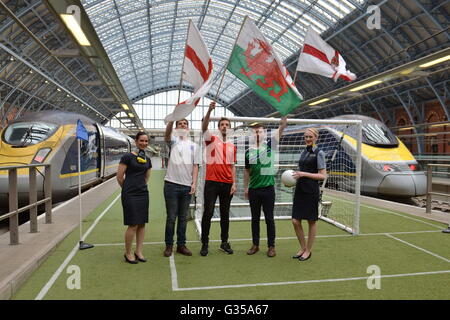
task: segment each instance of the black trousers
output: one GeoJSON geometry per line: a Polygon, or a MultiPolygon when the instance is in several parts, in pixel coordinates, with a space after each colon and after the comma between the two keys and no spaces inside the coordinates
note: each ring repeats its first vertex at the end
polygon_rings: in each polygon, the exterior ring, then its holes
{"type": "Polygon", "coordinates": [[[202,229],[201,240],[203,244],[207,244],[209,241],[209,234],[211,225],[211,221],[214,211],[215,204],[218,196],[219,198],[220,210],[221,242],[228,242],[229,224],[229,217],[230,205],[233,195],[230,194],[232,184],[206,180],[204,187],[204,210],[201,225],[202,229]]]}
{"type": "Polygon", "coordinates": [[[275,193],[274,186],[268,186],[268,187],[253,189],[250,188],[248,193],[251,212],[252,218],[252,234],[253,244],[259,246],[260,236],[260,225],[261,207],[262,207],[264,214],[267,230],[268,246],[275,246],[275,228],[274,215],[275,193]]]}

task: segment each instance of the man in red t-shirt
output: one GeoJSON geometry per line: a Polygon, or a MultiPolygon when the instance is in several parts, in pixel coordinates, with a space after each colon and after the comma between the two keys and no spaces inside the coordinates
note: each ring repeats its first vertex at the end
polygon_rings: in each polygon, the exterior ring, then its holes
{"type": "Polygon", "coordinates": [[[229,220],[229,213],[231,200],[236,189],[236,173],[235,169],[236,157],[236,148],[234,144],[227,141],[227,131],[231,129],[231,123],[227,118],[223,118],[218,122],[219,135],[212,135],[208,130],[211,112],[215,109],[215,102],[212,101],[202,123],[202,129],[206,146],[206,174],[204,190],[204,210],[201,224],[202,228],[202,232],[201,236],[202,246],[200,254],[205,257],[208,253],[209,233],[216,200],[219,196],[220,210],[221,242],[220,249],[229,254],[234,253],[228,242],[229,220]]]}

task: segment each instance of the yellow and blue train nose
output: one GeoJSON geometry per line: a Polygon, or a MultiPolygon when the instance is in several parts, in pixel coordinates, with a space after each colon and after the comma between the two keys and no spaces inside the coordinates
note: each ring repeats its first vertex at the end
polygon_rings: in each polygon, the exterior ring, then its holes
{"type": "MultiPolygon", "coordinates": [[[[9,179],[7,170],[1,170],[1,167],[20,166],[24,165],[45,163],[51,156],[53,152],[61,134],[60,129],[53,136],[41,142],[34,144],[21,146],[9,144],[2,141],[0,145],[0,208],[8,208],[9,188],[9,179]]],[[[24,204],[29,201],[29,169],[25,168],[17,169],[17,183],[19,203],[24,204]]],[[[38,199],[42,198],[43,194],[43,177],[44,167],[39,167],[37,174],[37,185],[38,199]]]]}

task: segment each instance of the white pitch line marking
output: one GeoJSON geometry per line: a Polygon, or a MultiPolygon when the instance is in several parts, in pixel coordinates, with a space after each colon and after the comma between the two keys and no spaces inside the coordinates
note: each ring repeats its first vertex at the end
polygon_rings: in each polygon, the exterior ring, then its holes
{"type": "MultiPolygon", "coordinates": [[[[79,249],[79,244],[77,243],[69,254],[64,261],[41,290],[37,296],[36,296],[35,300],[42,300],[52,286],[55,282],[79,249]]],[[[82,238],[85,239],[91,232],[103,216],[113,205],[120,197],[120,193],[111,203],[97,218],[91,226],[85,233],[82,238]]]]}
{"type": "MultiPolygon", "coordinates": [[[[316,238],[332,238],[345,237],[350,238],[348,237],[367,236],[383,236],[387,233],[368,233],[366,234],[360,234],[356,236],[347,234],[337,235],[328,235],[316,236],[316,238]]],[[[440,233],[440,230],[425,230],[423,231],[399,232],[391,232],[388,234],[395,234],[399,235],[402,234],[409,234],[432,233],[440,233]]],[[[124,243],[99,243],[93,245],[97,246],[124,246],[124,243]]],[[[252,241],[252,238],[243,238],[239,239],[230,239],[229,242],[237,242],[252,241]]],[[[162,242],[144,242],[143,245],[165,245],[165,242],[161,241],[162,242]]],[[[297,237],[277,237],[276,240],[297,240],[297,237]]],[[[185,243],[199,243],[199,240],[189,240],[185,243]]],[[[221,242],[221,240],[210,240],[210,242],[221,242]]],[[[259,240],[263,241],[267,240],[267,238],[262,238],[259,240]]]]}
{"type": "MultiPolygon", "coordinates": [[[[381,207],[376,207],[365,204],[361,204],[361,207],[365,207],[370,209],[374,209],[382,212],[389,213],[411,220],[429,225],[442,230],[442,226],[438,226],[434,224],[423,221],[419,219],[416,219],[412,217],[406,216],[391,210],[385,209],[379,208],[381,207]]],[[[328,195],[328,197],[332,198],[338,201],[341,201],[349,203],[354,203],[348,200],[338,198],[328,195]]]]}
{"type": "Polygon", "coordinates": [[[176,268],[174,256],[174,254],[172,254],[169,259],[170,263],[171,276],[172,288],[173,291],[177,291],[179,290],[177,273],[176,268]]]}
{"type": "MultiPolygon", "coordinates": [[[[201,287],[179,288],[174,291],[183,291],[206,290],[236,288],[266,286],[291,285],[300,284],[320,283],[335,282],[353,281],[360,280],[366,280],[370,277],[366,277],[339,278],[333,279],[328,279],[310,280],[298,281],[282,282],[264,283],[246,284],[234,285],[212,286],[201,287]]],[[[425,272],[411,273],[401,274],[385,275],[381,275],[380,278],[391,278],[413,276],[430,275],[439,274],[450,273],[450,270],[442,270],[444,271],[425,272]]]]}
{"type": "Polygon", "coordinates": [[[406,241],[398,238],[388,233],[386,233],[386,236],[401,242],[407,245],[424,252],[440,259],[445,261],[446,262],[450,262],[450,260],[436,254],[432,252],[417,246],[406,241]]]}
{"type": "Polygon", "coordinates": [[[379,208],[366,205],[364,205],[365,207],[388,213],[402,217],[406,219],[412,220],[418,222],[434,227],[442,230],[442,226],[439,226],[422,220],[407,216],[404,215],[390,210],[382,209],[379,208]]]}

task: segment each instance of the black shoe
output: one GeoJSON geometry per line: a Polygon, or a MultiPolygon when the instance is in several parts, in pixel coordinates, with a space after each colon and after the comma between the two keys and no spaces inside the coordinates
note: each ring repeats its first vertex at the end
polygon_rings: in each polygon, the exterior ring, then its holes
{"type": "Polygon", "coordinates": [[[147,262],[147,259],[143,258],[139,258],[137,254],[135,253],[134,252],[135,258],[135,259],[141,262],[147,262]]]}
{"type": "Polygon", "coordinates": [[[311,255],[312,257],[312,252],[310,252],[309,256],[307,258],[303,258],[301,255],[298,259],[300,260],[298,261],[305,261],[309,259],[310,259],[311,255]]]}
{"type": "Polygon", "coordinates": [[[136,260],[129,260],[126,255],[125,253],[124,255],[125,261],[131,264],[136,264],[139,262],[136,260]]]}
{"type": "Polygon", "coordinates": [[[221,250],[229,254],[233,254],[233,250],[231,248],[229,243],[225,242],[223,242],[220,246],[220,250],[221,250]]]}
{"type": "Polygon", "coordinates": [[[303,254],[303,252],[300,253],[300,254],[292,256],[293,259],[299,259],[303,254]]]}
{"type": "Polygon", "coordinates": [[[208,253],[208,244],[202,244],[202,247],[200,253],[201,256],[206,256],[208,253]]]}

